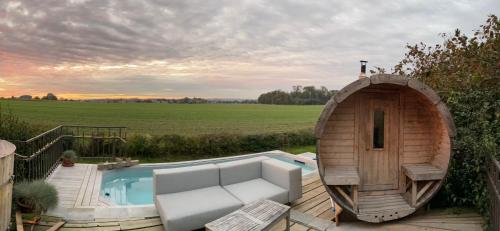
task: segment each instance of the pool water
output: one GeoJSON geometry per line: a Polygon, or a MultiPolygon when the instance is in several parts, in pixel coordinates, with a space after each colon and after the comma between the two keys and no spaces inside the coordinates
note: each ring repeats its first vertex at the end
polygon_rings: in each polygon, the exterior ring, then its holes
{"type": "MultiPolygon", "coordinates": [[[[101,197],[110,202],[117,205],[142,205],[153,204],[153,193],[152,172],[153,168],[147,167],[138,167],[133,168],[114,170],[106,172],[103,176],[100,193],[101,197]]],[[[302,175],[306,175],[315,171],[315,168],[296,162],[290,158],[279,156],[274,156],[273,158],[298,166],[302,168],[302,175]]]]}

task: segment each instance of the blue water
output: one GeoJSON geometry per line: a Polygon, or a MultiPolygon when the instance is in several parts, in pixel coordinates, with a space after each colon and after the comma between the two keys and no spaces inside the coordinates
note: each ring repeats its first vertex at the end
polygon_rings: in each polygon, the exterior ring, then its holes
{"type": "MultiPolygon", "coordinates": [[[[138,167],[136,168],[129,168],[109,171],[103,174],[100,195],[110,202],[119,205],[142,205],[153,204],[152,168],[146,167],[138,167]]],[[[315,169],[309,166],[296,162],[292,159],[280,156],[276,156],[271,158],[274,158],[289,163],[293,164],[302,168],[302,175],[305,175],[315,171],[315,169]]]]}

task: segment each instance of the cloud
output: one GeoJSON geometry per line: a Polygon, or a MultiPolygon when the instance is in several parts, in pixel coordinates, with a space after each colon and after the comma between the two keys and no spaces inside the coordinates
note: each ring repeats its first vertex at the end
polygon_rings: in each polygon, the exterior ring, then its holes
{"type": "Polygon", "coordinates": [[[462,1],[360,1],[312,1],[298,0],[280,1],[244,0],[240,1],[224,0],[204,1],[200,0],[144,1],[122,0],[81,0],[63,1],[59,0],[31,1],[0,1],[0,72],[5,81],[22,84],[24,88],[42,92],[49,88],[56,92],[76,91],[81,93],[138,94],[182,94],[206,97],[233,97],[235,93],[242,97],[256,98],[261,91],[279,88],[287,89],[296,84],[324,85],[331,88],[339,88],[353,80],[358,72],[358,59],[368,59],[370,65],[390,67],[403,56],[405,44],[418,42],[435,43],[440,41],[439,32],[451,32],[458,27],[469,34],[484,21],[489,13],[500,12],[500,3],[496,0],[462,1]]]}

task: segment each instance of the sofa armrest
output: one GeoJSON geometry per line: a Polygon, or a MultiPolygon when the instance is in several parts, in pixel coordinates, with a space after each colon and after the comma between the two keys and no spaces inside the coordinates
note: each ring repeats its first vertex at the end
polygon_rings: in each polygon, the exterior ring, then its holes
{"type": "Polygon", "coordinates": [[[167,169],[153,169],[153,181],[154,195],[173,193],[187,191],[219,185],[219,168],[213,164],[208,164],[204,165],[192,166],[167,169]]]}
{"type": "Polygon", "coordinates": [[[292,202],[302,197],[302,183],[301,168],[278,160],[272,159],[262,160],[262,177],[266,180],[285,189],[287,189],[289,193],[288,196],[288,202],[292,202]]]}

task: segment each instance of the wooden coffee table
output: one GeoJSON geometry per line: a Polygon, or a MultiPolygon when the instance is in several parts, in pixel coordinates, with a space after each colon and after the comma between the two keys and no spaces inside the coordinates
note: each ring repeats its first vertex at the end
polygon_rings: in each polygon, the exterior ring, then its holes
{"type": "Polygon", "coordinates": [[[238,210],[205,225],[206,230],[215,231],[247,231],[268,230],[284,218],[286,219],[286,230],[290,230],[290,207],[270,200],[260,200],[244,206],[238,210]]]}

